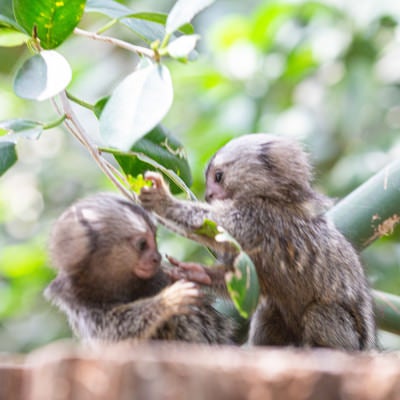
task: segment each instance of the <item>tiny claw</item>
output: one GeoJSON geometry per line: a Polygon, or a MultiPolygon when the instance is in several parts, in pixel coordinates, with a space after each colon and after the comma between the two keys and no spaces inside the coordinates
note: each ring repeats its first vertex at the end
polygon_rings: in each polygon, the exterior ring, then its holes
{"type": "Polygon", "coordinates": [[[166,254],[165,256],[170,263],[175,266],[179,266],[180,264],[180,262],[175,258],[171,256],[166,254]]]}

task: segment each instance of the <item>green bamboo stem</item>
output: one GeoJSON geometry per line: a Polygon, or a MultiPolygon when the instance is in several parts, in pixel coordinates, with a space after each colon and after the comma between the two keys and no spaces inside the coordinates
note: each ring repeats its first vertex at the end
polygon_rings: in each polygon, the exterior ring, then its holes
{"type": "MultiPolygon", "coordinates": [[[[356,248],[360,251],[382,236],[391,234],[395,226],[400,220],[400,161],[395,161],[387,166],[334,206],[327,214],[337,227],[356,248]]],[[[377,324],[379,328],[393,333],[400,334],[400,296],[377,291],[373,291],[377,324]]]]}
{"type": "Polygon", "coordinates": [[[380,172],[375,175],[342,200],[329,211],[328,215],[334,222],[336,226],[358,250],[362,250],[378,238],[382,236],[391,234],[395,225],[400,221],[400,161],[395,161],[387,166],[380,172]]]}
{"type": "Polygon", "coordinates": [[[391,294],[378,291],[373,291],[373,294],[375,302],[375,314],[378,325],[380,329],[396,334],[400,334],[400,297],[391,294]]]}

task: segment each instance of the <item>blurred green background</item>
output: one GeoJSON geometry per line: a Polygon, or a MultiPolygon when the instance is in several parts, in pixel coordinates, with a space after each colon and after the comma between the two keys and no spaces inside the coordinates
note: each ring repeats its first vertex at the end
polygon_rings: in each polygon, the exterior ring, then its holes
{"type": "MultiPolygon", "coordinates": [[[[218,0],[194,20],[194,27],[201,35],[198,60],[187,65],[172,61],[168,64],[172,74],[175,94],[173,107],[163,122],[170,131],[181,140],[187,151],[194,178],[193,190],[201,199],[204,189],[203,170],[210,156],[230,138],[251,132],[273,132],[298,138],[305,144],[315,165],[315,183],[325,194],[340,199],[400,155],[400,4],[398,0],[351,2],[345,0],[305,1],[260,1],[218,0]]],[[[101,190],[114,190],[85,151],[61,128],[45,132],[38,141],[21,141],[18,145],[19,162],[0,178],[0,352],[25,352],[58,338],[72,336],[64,317],[43,299],[42,290],[55,274],[49,267],[46,248],[49,231],[55,218],[77,198],[101,190]]],[[[72,36],[58,49],[72,65],[74,76],[69,89],[71,93],[91,103],[108,94],[115,84],[134,67],[138,60],[136,56],[110,45],[72,36]]],[[[31,118],[48,122],[57,118],[49,102],[38,103],[19,99],[12,92],[14,70],[30,55],[26,47],[0,49],[0,120],[14,118],[31,118]]],[[[361,254],[372,286],[381,290],[400,295],[400,256],[399,229],[392,235],[379,240],[361,254]]],[[[160,250],[181,259],[208,261],[207,252],[195,244],[161,230],[159,236],[160,250]]],[[[135,12],[147,11],[168,12],[173,1],[126,1],[135,12]]],[[[96,142],[98,136],[97,120],[88,112],[77,106],[76,111],[96,142]]],[[[93,31],[107,22],[103,16],[92,14],[83,18],[80,26],[93,31]]],[[[400,349],[400,337],[380,332],[380,341],[383,349],[400,349]]],[[[130,32],[123,28],[114,28],[110,34],[141,44],[130,32]]]]}

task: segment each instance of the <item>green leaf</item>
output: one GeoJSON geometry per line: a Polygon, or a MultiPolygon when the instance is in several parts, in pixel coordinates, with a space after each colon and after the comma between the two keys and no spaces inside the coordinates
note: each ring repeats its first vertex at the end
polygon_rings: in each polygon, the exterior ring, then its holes
{"type": "Polygon", "coordinates": [[[174,40],[168,44],[167,49],[168,52],[171,57],[180,59],[188,57],[189,55],[194,49],[198,40],[200,39],[200,35],[184,35],[174,40]]]}
{"type": "Polygon", "coordinates": [[[173,7],[168,16],[166,24],[166,30],[169,35],[191,21],[193,17],[205,8],[212,4],[216,0],[178,0],[173,7]]]}
{"type": "Polygon", "coordinates": [[[35,55],[27,60],[17,72],[14,82],[14,90],[17,95],[22,98],[41,101],[53,97],[64,89],[69,83],[72,77],[72,72],[68,63],[65,58],[55,51],[43,51],[39,54],[35,55]]]}
{"type": "Polygon", "coordinates": [[[9,134],[2,136],[0,131],[0,142],[11,142],[16,143],[18,139],[22,138],[29,139],[38,139],[43,131],[43,123],[36,121],[20,119],[14,119],[12,120],[0,121],[0,129],[4,130],[4,132],[9,134]]]}
{"type": "Polygon", "coordinates": [[[15,148],[15,144],[10,142],[0,142],[0,176],[4,174],[17,160],[17,156],[15,148]]]}
{"type": "Polygon", "coordinates": [[[150,187],[152,186],[152,182],[153,181],[144,179],[143,174],[140,174],[135,177],[128,175],[127,178],[129,185],[131,190],[137,194],[139,194],[142,188],[146,187],[150,187]]]}
{"type": "Polygon", "coordinates": [[[20,32],[14,29],[8,28],[0,28],[0,47],[14,47],[19,46],[25,43],[30,38],[25,34],[20,32]]]}
{"type": "MultiPolygon", "coordinates": [[[[146,12],[142,12],[140,13],[135,13],[128,16],[128,17],[137,19],[141,19],[154,22],[162,25],[165,26],[167,20],[168,14],[160,13],[146,12]]],[[[180,31],[185,34],[189,35],[194,33],[194,29],[192,25],[188,23],[180,27],[179,31],[180,31]]]]}
{"type": "Polygon", "coordinates": [[[161,40],[165,35],[165,30],[163,26],[157,23],[152,22],[133,18],[123,18],[119,20],[121,23],[134,32],[145,41],[149,43],[153,42],[157,40],[161,40]]]}
{"type": "Polygon", "coordinates": [[[242,317],[247,318],[254,312],[257,306],[260,292],[257,274],[253,263],[247,254],[243,252],[238,242],[227,232],[215,222],[205,218],[201,227],[193,231],[195,234],[205,236],[219,242],[226,242],[239,252],[233,263],[233,271],[228,271],[225,276],[225,279],[230,296],[237,310],[242,317]]]}
{"type": "Polygon", "coordinates": [[[203,221],[202,225],[198,228],[194,230],[194,233],[205,236],[209,238],[213,239],[218,242],[227,242],[231,244],[232,248],[237,250],[239,253],[241,250],[241,246],[225,229],[220,226],[214,221],[206,218],[203,221]]]}
{"type": "Polygon", "coordinates": [[[167,18],[168,15],[164,13],[142,12],[139,13],[134,13],[128,16],[128,17],[132,18],[145,20],[154,22],[165,26],[167,18]]]}
{"type": "Polygon", "coordinates": [[[159,39],[159,40],[163,38],[165,34],[165,29],[159,23],[143,18],[130,17],[135,14],[131,9],[121,4],[111,0],[88,0],[85,12],[97,12],[107,16],[112,19],[118,19],[120,23],[126,26],[144,40],[149,43],[159,39]]]}
{"type": "Polygon", "coordinates": [[[112,19],[118,19],[125,16],[132,14],[133,12],[131,9],[115,1],[111,0],[87,0],[86,5],[85,12],[97,12],[101,14],[105,15],[112,19]]]}
{"type": "Polygon", "coordinates": [[[194,233],[214,239],[222,232],[219,228],[217,223],[213,221],[205,218],[201,227],[194,230],[194,233]]]}
{"type": "Polygon", "coordinates": [[[248,255],[242,251],[241,251],[234,261],[234,272],[228,272],[225,277],[229,293],[234,304],[241,316],[245,318],[249,318],[255,310],[257,306],[259,298],[259,287],[257,274],[254,265],[248,255]]]}
{"type": "Polygon", "coordinates": [[[26,30],[27,34],[31,35],[35,25],[37,28],[37,35],[40,40],[41,47],[45,49],[52,49],[60,45],[72,32],[79,22],[82,17],[86,0],[17,0],[13,0],[14,12],[17,22],[26,30]]]}
{"type": "Polygon", "coordinates": [[[104,108],[110,97],[111,96],[107,96],[100,99],[96,102],[94,106],[94,110],[93,110],[97,118],[99,119],[104,108]]]}
{"type": "MultiPolygon", "coordinates": [[[[131,152],[143,153],[160,164],[176,173],[184,182],[190,188],[192,181],[191,172],[184,149],[181,143],[161,126],[159,125],[132,146],[131,152]]],[[[148,170],[156,170],[154,167],[132,155],[114,155],[117,161],[126,175],[136,176],[143,173],[148,170]]],[[[177,193],[182,191],[170,181],[170,185],[172,193],[177,193]]]]}
{"type": "Polygon", "coordinates": [[[172,103],[173,95],[173,91],[171,79],[169,71],[165,66],[153,64],[148,67],[138,70],[127,76],[116,88],[102,111],[100,119],[100,133],[107,144],[113,147],[123,150],[129,150],[135,142],[152,129],[159,123],[168,111],[172,103]]]}

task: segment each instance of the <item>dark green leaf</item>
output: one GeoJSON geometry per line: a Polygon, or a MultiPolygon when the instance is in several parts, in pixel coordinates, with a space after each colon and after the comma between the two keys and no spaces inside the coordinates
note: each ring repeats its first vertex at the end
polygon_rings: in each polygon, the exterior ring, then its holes
{"type": "Polygon", "coordinates": [[[255,310],[257,306],[259,298],[259,288],[258,279],[254,265],[248,255],[242,251],[241,251],[234,261],[234,271],[226,273],[226,283],[232,300],[241,316],[245,318],[249,318],[255,310]]]}
{"type": "Polygon", "coordinates": [[[106,96],[97,101],[94,106],[94,112],[97,118],[99,119],[104,108],[110,97],[111,96],[106,96]]]}
{"type": "Polygon", "coordinates": [[[0,176],[4,174],[17,160],[17,156],[15,148],[15,144],[10,142],[0,142],[0,176]]]}
{"type": "MultiPolygon", "coordinates": [[[[175,172],[185,183],[190,188],[192,181],[190,168],[186,158],[186,154],[182,145],[176,138],[171,135],[161,126],[157,126],[150,132],[141,139],[132,147],[131,151],[145,154],[165,167],[175,172]]],[[[155,168],[134,156],[128,155],[116,155],[115,157],[126,175],[136,176],[143,173],[148,170],[155,170],[155,168]]],[[[176,185],[170,182],[171,190],[174,193],[180,192],[176,185]]]]}
{"type": "Polygon", "coordinates": [[[42,52],[28,59],[17,72],[14,82],[14,90],[17,95],[23,98],[41,101],[54,96],[64,89],[70,82],[72,75],[71,69],[65,58],[55,51],[42,51],[42,52]]]}
{"type": "Polygon", "coordinates": [[[14,12],[17,22],[25,29],[27,34],[31,35],[35,25],[37,28],[37,35],[40,40],[41,47],[45,49],[52,49],[60,45],[72,32],[79,22],[82,17],[86,0],[28,0],[13,0],[14,12]]]}
{"type": "Polygon", "coordinates": [[[166,26],[166,31],[170,34],[180,29],[184,25],[190,22],[194,16],[207,7],[212,4],[216,0],[178,0],[170,12],[167,19],[166,26]]]}
{"type": "Polygon", "coordinates": [[[38,139],[41,134],[43,130],[43,123],[36,121],[20,119],[14,119],[12,120],[0,121],[0,129],[4,129],[5,133],[9,134],[2,136],[0,132],[0,142],[8,141],[16,143],[17,140],[21,138],[30,139],[38,139]]]}
{"type": "Polygon", "coordinates": [[[171,79],[169,71],[165,66],[153,64],[145,68],[140,69],[127,76],[117,87],[112,94],[104,108],[100,118],[100,133],[107,144],[113,147],[123,150],[129,150],[136,141],[155,127],[162,119],[168,111],[172,103],[173,95],[173,91],[171,79]]]}

